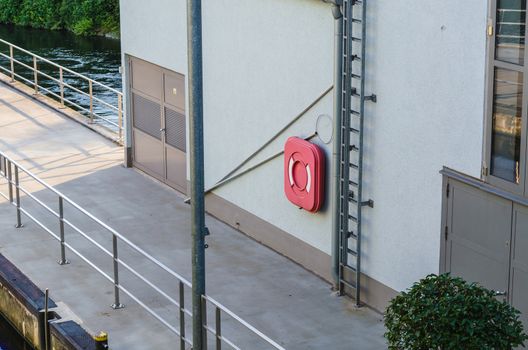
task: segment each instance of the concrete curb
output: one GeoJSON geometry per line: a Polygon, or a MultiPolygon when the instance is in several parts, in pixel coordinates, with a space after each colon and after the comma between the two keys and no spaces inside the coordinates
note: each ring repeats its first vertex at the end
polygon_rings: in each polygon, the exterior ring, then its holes
{"type": "MultiPolygon", "coordinates": [[[[46,350],[45,337],[46,332],[44,311],[45,305],[45,294],[26,276],[20,270],[0,253],[0,312],[26,341],[36,350],[46,350]]],[[[49,349],[56,350],[92,350],[105,349],[93,337],[74,321],[62,319],[60,315],[54,310],[48,310],[48,329],[49,349]]],[[[49,309],[57,308],[57,304],[50,298],[48,304],[49,309]]]]}

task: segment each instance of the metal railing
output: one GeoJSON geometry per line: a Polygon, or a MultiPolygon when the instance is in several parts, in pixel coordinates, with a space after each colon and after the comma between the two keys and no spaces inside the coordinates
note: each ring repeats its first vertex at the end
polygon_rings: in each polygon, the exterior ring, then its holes
{"type": "Polygon", "coordinates": [[[66,104],[87,115],[90,123],[99,123],[111,131],[116,133],[116,141],[122,144],[123,140],[123,94],[119,91],[84,75],[67,68],[24,49],[2,39],[0,39],[0,43],[6,45],[9,50],[9,55],[0,51],[0,56],[9,61],[9,68],[0,65],[0,70],[7,74],[11,78],[11,82],[20,81],[33,88],[36,95],[43,91],[51,96],[61,103],[62,108],[66,106],[66,104]],[[94,92],[94,86],[117,97],[115,104],[110,103],[97,96],[94,92]],[[68,98],[66,89],[70,89],[73,93],[78,94],[88,99],[87,105],[83,107],[82,103],[75,102],[68,98]],[[68,83],[65,78],[66,73],[72,77],[83,82],[83,85],[88,87],[88,91],[82,91],[83,88],[76,87],[68,83]],[[58,93],[39,84],[41,76],[57,84],[58,93]],[[39,70],[39,64],[45,63],[56,69],[57,78],[39,70]],[[16,64],[34,73],[31,80],[18,73],[16,64]],[[97,106],[103,107],[114,117],[115,121],[95,111],[97,106]],[[32,65],[22,62],[22,58],[16,56],[18,52],[31,56],[32,65]]]}
{"type": "MultiPolygon", "coordinates": [[[[121,290],[180,339],[180,349],[185,349],[187,345],[192,346],[192,337],[186,336],[186,316],[192,317],[192,312],[185,307],[185,288],[192,289],[191,283],[118,232],[87,211],[78,204],[56,189],[4,154],[0,151],[0,177],[6,180],[3,185],[7,185],[7,194],[0,191],[0,195],[16,208],[16,228],[23,228],[22,213],[58,241],[60,246],[60,265],[70,264],[66,257],[66,247],[72,252],[114,285],[114,301],[112,308],[119,309],[124,307],[120,299],[121,290]],[[143,282],[176,307],[179,312],[179,325],[175,326],[150,307],[121,283],[119,277],[121,267],[143,282]],[[171,276],[178,284],[178,292],[176,297],[171,296],[154,283],[121,259],[118,254],[118,250],[120,242],[171,276]],[[65,227],[71,228],[109,257],[112,261],[112,275],[106,272],[65,240],[65,227]],[[66,217],[65,204],[69,205],[84,216],[95,223],[112,237],[112,249],[107,249],[66,217]],[[21,192],[50,214],[58,221],[58,233],[44,223],[23,206],[21,192]],[[24,180],[32,180],[53,194],[58,204],[58,211],[55,210],[38,198],[28,189],[21,185],[21,175],[25,176],[24,180]]],[[[238,324],[260,339],[270,348],[284,350],[284,348],[251,325],[214,299],[206,295],[202,295],[201,313],[207,316],[207,304],[214,306],[215,318],[214,327],[207,322],[207,317],[203,318],[203,326],[205,330],[213,335],[215,339],[215,349],[221,349],[224,343],[234,349],[240,349],[234,342],[222,334],[222,315],[228,316],[238,324]]]]}

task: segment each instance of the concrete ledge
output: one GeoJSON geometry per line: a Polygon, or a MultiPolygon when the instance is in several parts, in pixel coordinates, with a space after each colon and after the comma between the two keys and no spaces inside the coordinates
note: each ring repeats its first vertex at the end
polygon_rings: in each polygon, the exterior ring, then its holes
{"type": "Polygon", "coordinates": [[[51,340],[51,350],[93,350],[97,349],[97,344],[93,337],[89,334],[78,324],[72,321],[65,321],[67,322],[53,323],[50,324],[51,340]]]}
{"type": "MultiPolygon", "coordinates": [[[[46,322],[44,314],[45,302],[45,293],[41,290],[15,266],[0,253],[0,312],[26,341],[36,350],[46,350],[45,342],[46,322]]],[[[97,350],[97,344],[89,334],[76,323],[72,321],[57,323],[49,322],[53,319],[58,320],[61,316],[51,309],[48,314],[50,344],[55,345],[52,349],[59,350],[97,350]]],[[[48,305],[49,309],[57,308],[56,302],[49,298],[48,305]]]]}
{"type": "MultiPolygon", "coordinates": [[[[4,316],[23,337],[30,344],[36,349],[44,349],[44,315],[42,312],[45,302],[45,294],[34,284],[17,268],[0,253],[0,311],[4,316]]],[[[57,305],[50,299],[49,304],[50,308],[57,305]]]]}

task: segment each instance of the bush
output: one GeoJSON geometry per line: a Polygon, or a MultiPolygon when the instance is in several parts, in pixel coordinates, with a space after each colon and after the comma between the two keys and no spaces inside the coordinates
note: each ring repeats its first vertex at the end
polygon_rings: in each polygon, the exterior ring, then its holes
{"type": "Polygon", "coordinates": [[[102,34],[109,33],[119,34],[119,0],[0,0],[0,23],[5,23],[28,26],[37,28],[54,29],[66,29],[82,35],[102,34]]]}
{"type": "Polygon", "coordinates": [[[447,274],[438,276],[430,275],[413,285],[409,290],[394,298],[387,309],[385,317],[385,325],[387,329],[386,336],[390,350],[481,350],[485,349],[508,350],[524,344],[528,338],[519,319],[520,312],[504,302],[498,301],[495,297],[495,293],[475,284],[469,284],[460,278],[454,278],[447,274]]]}

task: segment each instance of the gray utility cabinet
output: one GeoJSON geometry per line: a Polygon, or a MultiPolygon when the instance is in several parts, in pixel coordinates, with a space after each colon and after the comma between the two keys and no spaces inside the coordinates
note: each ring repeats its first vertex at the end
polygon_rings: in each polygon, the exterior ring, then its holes
{"type": "Polygon", "coordinates": [[[184,193],[187,189],[186,170],[186,126],[185,103],[185,76],[133,57],[127,56],[129,68],[128,97],[130,114],[132,122],[132,143],[133,165],[184,193]]]}
{"type": "Polygon", "coordinates": [[[442,236],[440,270],[463,278],[471,282],[478,282],[484,286],[497,292],[497,298],[506,301],[522,312],[522,320],[526,329],[528,329],[528,199],[499,189],[482,181],[446,168],[442,172],[443,177],[442,236]]]}

